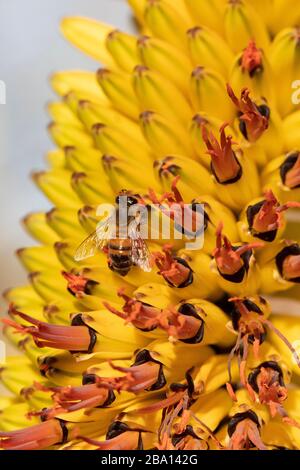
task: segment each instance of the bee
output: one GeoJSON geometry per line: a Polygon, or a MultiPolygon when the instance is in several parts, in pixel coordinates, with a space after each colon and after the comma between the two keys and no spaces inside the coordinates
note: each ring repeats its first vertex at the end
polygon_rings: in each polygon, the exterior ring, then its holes
{"type": "Polygon", "coordinates": [[[74,257],[76,261],[80,261],[89,257],[94,256],[97,250],[106,249],[108,257],[108,265],[111,270],[122,276],[126,276],[134,264],[139,267],[144,271],[151,272],[150,259],[150,254],[146,242],[141,236],[141,221],[138,215],[128,215],[129,208],[135,205],[139,204],[138,196],[133,196],[127,190],[122,190],[116,198],[115,202],[116,206],[114,216],[108,216],[98,224],[96,230],[83,241],[77,249],[74,257]],[[126,197],[127,216],[124,221],[119,217],[121,197],[126,197]]]}

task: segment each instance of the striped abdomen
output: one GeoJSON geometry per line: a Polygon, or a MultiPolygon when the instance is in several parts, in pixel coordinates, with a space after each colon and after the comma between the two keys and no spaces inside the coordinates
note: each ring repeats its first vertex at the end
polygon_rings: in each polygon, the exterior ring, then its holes
{"type": "Polygon", "coordinates": [[[130,239],[111,239],[108,244],[108,248],[109,266],[111,270],[116,272],[122,276],[125,276],[129,271],[132,265],[132,260],[131,256],[132,252],[132,243],[130,239]]]}

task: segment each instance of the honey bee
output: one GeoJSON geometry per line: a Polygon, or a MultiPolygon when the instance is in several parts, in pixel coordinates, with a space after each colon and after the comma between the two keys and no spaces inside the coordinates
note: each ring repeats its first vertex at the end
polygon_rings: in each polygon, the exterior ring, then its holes
{"type": "Polygon", "coordinates": [[[146,242],[141,236],[141,220],[138,215],[128,215],[129,208],[140,203],[138,197],[131,195],[127,190],[122,190],[116,198],[115,202],[116,206],[114,216],[108,216],[98,224],[96,230],[83,241],[77,249],[74,257],[76,261],[80,261],[89,257],[94,256],[97,250],[106,249],[108,256],[108,265],[111,270],[122,276],[126,276],[134,264],[147,272],[151,271],[150,260],[150,254],[146,242]],[[119,216],[120,210],[120,198],[126,196],[127,216],[123,221],[119,216]]]}

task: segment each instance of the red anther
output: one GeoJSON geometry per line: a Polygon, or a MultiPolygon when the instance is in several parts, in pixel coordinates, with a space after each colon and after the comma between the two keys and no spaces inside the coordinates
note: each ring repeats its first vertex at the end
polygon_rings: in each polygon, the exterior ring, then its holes
{"type": "Polygon", "coordinates": [[[253,311],[249,311],[244,302],[245,299],[235,298],[229,299],[230,302],[234,302],[237,309],[240,315],[240,317],[237,322],[238,334],[237,340],[235,345],[232,349],[228,359],[228,365],[229,379],[231,382],[231,363],[235,354],[237,354],[239,361],[240,382],[246,387],[247,382],[245,374],[249,347],[249,337],[253,345],[254,356],[257,357],[259,353],[259,347],[263,337],[264,337],[265,331],[262,320],[263,315],[260,315],[253,311]],[[241,350],[241,345],[242,347],[242,353],[241,350]]]}
{"type": "Polygon", "coordinates": [[[242,70],[247,72],[252,76],[257,70],[261,70],[262,66],[263,55],[261,49],[257,48],[256,44],[254,40],[251,40],[246,48],[244,49],[241,62],[242,70]]]}
{"type": "Polygon", "coordinates": [[[202,324],[201,318],[198,319],[192,316],[183,315],[183,314],[172,308],[168,308],[163,310],[160,317],[160,321],[159,326],[167,332],[169,337],[180,340],[185,340],[193,338],[196,336],[202,324]]]}
{"type": "Polygon", "coordinates": [[[296,188],[300,185],[300,153],[293,167],[286,173],[285,178],[285,185],[291,189],[296,188]]]}
{"type": "Polygon", "coordinates": [[[89,279],[81,275],[77,275],[75,274],[62,271],[62,274],[64,278],[68,281],[68,288],[71,293],[76,296],[80,296],[82,294],[87,293],[86,291],[88,284],[90,281],[89,279]]]}
{"type": "MultiPolygon", "coordinates": [[[[235,354],[237,354],[239,358],[240,379],[243,385],[247,388],[247,381],[245,375],[245,369],[247,361],[249,345],[249,340],[251,340],[254,355],[255,359],[259,359],[259,353],[260,345],[265,335],[267,327],[273,331],[286,345],[291,351],[299,367],[300,367],[300,359],[295,349],[285,337],[269,320],[264,317],[263,312],[260,314],[252,310],[249,311],[245,303],[246,298],[242,299],[237,297],[229,299],[230,302],[234,302],[240,316],[237,323],[238,335],[236,343],[229,356],[228,364],[229,377],[231,381],[231,363],[235,354]],[[242,358],[241,355],[241,345],[242,347],[242,358]]],[[[251,390],[249,395],[253,397],[251,390]]]]}
{"type": "Polygon", "coordinates": [[[279,203],[271,190],[270,190],[265,193],[265,199],[262,206],[256,215],[254,216],[252,225],[254,230],[259,233],[262,233],[278,229],[281,224],[281,219],[280,214],[278,211],[279,203]]]}
{"type": "Polygon", "coordinates": [[[173,425],[175,420],[181,414],[179,413],[183,413],[187,410],[188,404],[188,395],[186,392],[184,396],[176,405],[175,408],[168,410],[165,415],[161,425],[160,427],[160,431],[159,436],[161,441],[161,436],[171,436],[172,430],[173,425]]]}
{"type": "Polygon", "coordinates": [[[173,255],[169,246],[165,245],[164,249],[164,253],[160,252],[156,252],[152,254],[152,258],[159,270],[159,274],[161,274],[168,283],[177,288],[187,282],[191,275],[191,269],[184,263],[180,263],[173,255]]]}
{"type": "Polygon", "coordinates": [[[28,315],[18,311],[11,307],[9,313],[18,316],[32,325],[29,326],[25,325],[21,325],[9,319],[2,319],[2,322],[14,328],[17,332],[30,334],[38,347],[49,347],[73,351],[88,351],[91,343],[91,338],[88,326],[61,326],[42,322],[28,315]]]}
{"type": "Polygon", "coordinates": [[[171,450],[175,448],[175,450],[207,450],[208,448],[206,442],[197,437],[194,431],[191,433],[185,433],[189,422],[191,418],[199,422],[208,433],[212,439],[218,442],[215,438],[211,430],[200,421],[188,408],[189,404],[189,398],[187,393],[176,403],[175,408],[171,409],[169,407],[160,427],[159,440],[158,448],[164,450],[171,450]],[[172,432],[172,428],[178,437],[178,435],[182,434],[182,438],[174,445],[171,438],[172,432]],[[174,425],[174,421],[181,415],[180,421],[174,425]]]}
{"type": "Polygon", "coordinates": [[[112,313],[116,315],[125,320],[125,323],[131,323],[137,328],[145,330],[149,329],[153,329],[157,327],[159,323],[159,319],[161,314],[161,310],[155,307],[153,307],[135,299],[127,296],[123,290],[119,290],[118,295],[124,299],[125,303],[122,308],[122,312],[118,310],[112,306],[107,302],[103,302],[104,307],[108,309],[112,313]]]}
{"type": "Polygon", "coordinates": [[[149,197],[151,201],[155,204],[162,204],[164,201],[169,206],[176,203],[177,204],[184,204],[184,200],[180,192],[177,187],[178,182],[180,179],[180,175],[177,175],[174,179],[171,185],[171,192],[165,192],[160,198],[156,195],[155,191],[151,188],[149,188],[149,197]]]}
{"type": "Polygon", "coordinates": [[[264,244],[259,242],[252,243],[244,245],[234,250],[229,239],[223,234],[222,236],[223,224],[221,223],[218,228],[216,234],[216,248],[213,253],[215,259],[219,270],[223,274],[228,275],[232,275],[239,271],[244,265],[244,260],[240,257],[245,253],[255,248],[260,248],[264,246],[264,244]]]}
{"type": "Polygon", "coordinates": [[[288,396],[288,392],[286,387],[280,383],[279,372],[271,368],[266,367],[262,367],[257,377],[256,381],[258,389],[258,396],[260,403],[268,405],[270,409],[271,415],[273,418],[277,413],[281,414],[282,405],[288,396]]]}
{"type": "Polygon", "coordinates": [[[59,420],[51,419],[40,424],[15,431],[7,432],[0,432],[0,448],[8,450],[41,450],[63,441],[63,429],[59,420]]]}
{"type": "MultiPolygon", "coordinates": [[[[149,189],[149,198],[152,202],[153,204],[157,205],[162,213],[169,217],[173,220],[175,216],[174,215],[174,211],[169,211],[169,207],[176,202],[173,198],[173,193],[164,193],[159,199],[158,197],[153,189],[149,189]]],[[[180,209],[180,213],[182,212],[180,209]]]]}
{"type": "Polygon", "coordinates": [[[235,180],[239,175],[241,171],[241,167],[231,146],[236,143],[232,141],[232,136],[226,136],[225,130],[229,123],[224,123],[220,129],[220,144],[219,142],[213,133],[208,131],[205,125],[202,125],[202,135],[208,151],[207,153],[211,156],[213,170],[219,182],[224,183],[235,180]]]}
{"type": "Polygon", "coordinates": [[[261,114],[258,106],[251,100],[250,96],[250,91],[245,87],[241,92],[241,97],[242,98],[238,99],[233,90],[229,84],[227,84],[227,91],[229,96],[241,114],[239,118],[244,124],[246,128],[246,133],[247,139],[251,142],[256,142],[263,134],[267,130],[269,126],[269,119],[261,114]]]}
{"type": "Polygon", "coordinates": [[[57,406],[47,411],[47,417],[54,417],[62,413],[76,411],[85,408],[89,408],[101,406],[108,400],[110,391],[109,385],[104,386],[104,383],[100,386],[96,383],[92,384],[89,384],[76,387],[69,386],[63,387],[52,387],[50,390],[54,392],[53,399],[57,406]]]}
{"type": "Polygon", "coordinates": [[[154,190],[150,188],[149,191],[149,199],[155,204],[159,204],[159,205],[165,202],[166,202],[167,205],[172,204],[176,201],[172,192],[166,192],[159,198],[156,194],[154,190]]]}
{"type": "Polygon", "coordinates": [[[250,419],[246,418],[238,423],[235,430],[230,439],[230,442],[228,448],[230,450],[248,450],[254,445],[257,449],[262,450],[267,450],[267,448],[264,444],[261,439],[259,430],[258,426],[255,422],[250,419]]]}
{"type": "Polygon", "coordinates": [[[161,212],[173,220],[176,224],[182,228],[184,227],[186,222],[189,226],[190,227],[186,227],[190,233],[195,232],[199,229],[199,224],[202,223],[202,217],[199,221],[199,215],[196,210],[192,210],[191,205],[186,204],[181,193],[180,192],[177,187],[178,182],[180,179],[179,175],[174,178],[171,187],[172,192],[165,192],[159,199],[156,194],[151,188],[149,191],[149,198],[154,204],[158,205],[161,212]],[[187,218],[188,222],[185,221],[187,218]]]}
{"type": "Polygon", "coordinates": [[[280,205],[278,201],[272,191],[273,190],[268,190],[265,194],[265,199],[262,206],[258,212],[254,217],[252,226],[255,231],[259,233],[262,233],[274,230],[276,230],[282,226],[283,222],[282,213],[290,208],[300,208],[300,203],[296,202],[288,202],[284,205],[280,205]]]}
{"type": "Polygon", "coordinates": [[[111,362],[110,364],[113,369],[125,374],[124,376],[116,377],[110,380],[111,385],[112,383],[112,388],[118,391],[122,390],[129,391],[135,393],[146,390],[150,388],[158,381],[160,373],[161,368],[161,364],[157,362],[148,361],[138,365],[134,365],[130,367],[125,367],[117,366],[111,362]]]}
{"type": "Polygon", "coordinates": [[[259,314],[253,311],[248,310],[244,302],[245,299],[239,298],[238,297],[229,299],[230,302],[234,302],[237,309],[239,311],[240,317],[238,321],[239,333],[240,331],[243,339],[247,335],[253,335],[254,339],[258,339],[258,344],[260,344],[260,335],[264,334],[263,319],[264,321],[263,315],[259,315],[259,314]]]}
{"type": "Polygon", "coordinates": [[[184,201],[183,197],[177,187],[177,185],[180,179],[180,175],[177,175],[173,180],[171,186],[171,191],[169,192],[165,192],[159,199],[158,197],[153,189],[149,188],[149,197],[152,202],[156,204],[162,204],[164,201],[169,206],[176,203],[176,204],[183,205],[184,201]]]}
{"type": "Polygon", "coordinates": [[[222,274],[230,275],[235,273],[240,270],[243,266],[243,261],[233,248],[228,238],[222,235],[222,226],[220,225],[216,233],[216,248],[213,252],[213,255],[216,261],[218,268],[222,274]]]}

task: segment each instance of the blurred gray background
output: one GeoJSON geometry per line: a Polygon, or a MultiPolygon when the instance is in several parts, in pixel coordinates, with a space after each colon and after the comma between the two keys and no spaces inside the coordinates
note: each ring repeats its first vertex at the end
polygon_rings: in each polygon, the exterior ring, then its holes
{"type": "Polygon", "coordinates": [[[31,182],[29,176],[32,169],[42,169],[44,165],[43,156],[53,146],[47,134],[46,127],[49,119],[45,110],[45,104],[54,98],[48,83],[49,75],[56,70],[78,68],[94,70],[98,69],[98,64],[86,57],[67,43],[61,36],[59,30],[59,23],[62,17],[68,15],[80,15],[93,17],[127,30],[131,28],[130,11],[125,0],[0,0],[0,79],[6,83],[7,91],[7,105],[0,105],[0,228],[1,232],[0,255],[0,290],[24,281],[24,274],[13,253],[16,248],[32,243],[21,227],[19,221],[27,212],[49,208],[48,203],[31,182]]]}
{"type": "MultiPolygon", "coordinates": [[[[62,17],[72,15],[81,15],[96,18],[128,31],[132,28],[130,10],[125,0],[0,0],[0,80],[5,82],[7,91],[6,105],[0,105],[0,281],[0,292],[9,287],[26,283],[26,275],[13,253],[19,247],[30,246],[33,242],[20,225],[21,218],[29,212],[48,209],[49,205],[47,201],[35,187],[29,177],[30,171],[44,168],[43,156],[53,146],[45,129],[49,120],[45,110],[45,104],[54,98],[48,83],[49,76],[53,71],[73,68],[95,70],[99,67],[98,63],[85,57],[62,38],[59,31],[59,24],[62,17]]],[[[5,313],[5,303],[0,301],[1,310],[0,317],[5,313]]]]}

